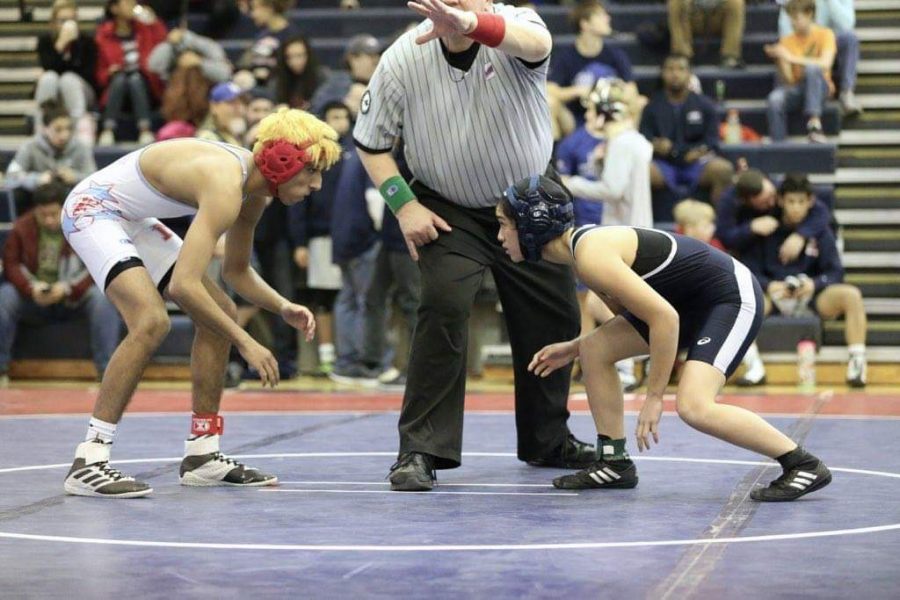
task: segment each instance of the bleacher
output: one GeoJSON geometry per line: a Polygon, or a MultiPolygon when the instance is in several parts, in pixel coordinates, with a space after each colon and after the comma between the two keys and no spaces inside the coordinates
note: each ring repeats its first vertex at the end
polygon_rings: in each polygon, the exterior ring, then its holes
{"type": "MultiPolygon", "coordinates": [[[[856,0],[857,23],[862,49],[857,93],[867,111],[860,117],[843,123],[836,103],[829,103],[822,120],[831,143],[812,146],[805,141],[802,122],[792,125],[790,132],[795,138],[776,144],[723,146],[723,154],[730,158],[744,157],[752,165],[774,174],[795,170],[810,172],[822,192],[832,200],[842,232],[848,281],[862,288],[869,316],[869,344],[873,349],[870,361],[895,360],[900,353],[900,212],[900,46],[900,0],[856,0]]],[[[713,98],[723,86],[725,96],[718,109],[722,115],[730,108],[739,109],[742,123],[766,135],[765,98],[773,86],[776,71],[763,52],[763,45],[777,39],[777,7],[773,4],[748,5],[743,55],[749,66],[743,70],[725,70],[715,66],[719,42],[698,37],[698,65],[695,69],[705,92],[713,98]]],[[[35,35],[46,28],[50,0],[34,0],[34,23],[19,23],[16,0],[0,0],[0,169],[5,169],[18,144],[30,136],[33,86],[38,74],[35,35]]],[[[396,0],[361,0],[362,10],[337,11],[337,0],[300,0],[288,16],[307,34],[322,64],[340,68],[347,36],[368,32],[387,42],[408,23],[416,17],[396,0]]],[[[642,23],[666,23],[665,3],[616,4],[609,5],[615,36],[608,42],[624,49],[632,60],[638,86],[645,95],[656,89],[663,52],[640,45],[634,32],[642,23]]],[[[548,6],[539,10],[553,33],[556,47],[574,44],[566,7],[548,6]]],[[[218,38],[233,60],[249,45],[254,33],[252,23],[247,16],[218,38]]],[[[840,323],[826,323],[821,333],[825,346],[821,357],[839,360],[843,346],[840,323]]],[[[103,0],[80,0],[82,28],[91,29],[102,10],[103,0]]],[[[98,166],[104,166],[134,146],[95,150],[98,166]]],[[[792,349],[782,336],[769,336],[778,343],[764,343],[770,351],[785,352],[792,349]]],[[[206,33],[204,15],[193,14],[189,18],[191,29],[206,33]]]]}

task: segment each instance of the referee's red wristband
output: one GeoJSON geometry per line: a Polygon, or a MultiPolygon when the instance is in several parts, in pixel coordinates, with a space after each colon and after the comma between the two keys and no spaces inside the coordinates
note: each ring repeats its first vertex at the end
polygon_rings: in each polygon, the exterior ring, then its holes
{"type": "Polygon", "coordinates": [[[484,45],[491,47],[498,47],[505,37],[505,19],[500,15],[489,13],[477,13],[477,24],[474,30],[465,36],[484,45]]]}

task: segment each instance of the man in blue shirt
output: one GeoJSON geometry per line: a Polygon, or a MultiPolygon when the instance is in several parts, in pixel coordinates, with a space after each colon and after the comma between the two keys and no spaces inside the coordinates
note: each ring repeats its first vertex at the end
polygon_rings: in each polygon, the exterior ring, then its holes
{"type": "Polygon", "coordinates": [[[834,236],[830,228],[826,228],[816,236],[807,240],[801,253],[795,260],[785,263],[780,256],[781,245],[806,218],[816,201],[807,176],[798,174],[788,174],[779,189],[778,203],[782,210],[779,228],[769,236],[757,239],[742,256],[742,260],[757,278],[765,291],[766,315],[775,306],[780,313],[789,315],[802,313],[807,305],[823,319],[833,319],[843,316],[845,320],[845,335],[850,357],[847,370],[847,383],[853,387],[864,387],[866,382],[866,364],[865,347],[867,318],[860,290],[855,286],[843,283],[844,272],[834,236]]]}
{"type": "Polygon", "coordinates": [[[640,124],[640,131],[653,145],[655,158],[651,167],[651,185],[655,191],[668,187],[681,198],[692,195],[697,188],[707,189],[711,200],[715,205],[732,180],[733,168],[730,162],[714,155],[719,146],[719,127],[715,106],[711,100],[688,89],[691,73],[689,58],[682,55],[672,54],[665,59],[662,70],[663,89],[656,94],[644,110],[640,124]]]}
{"type": "MultiPolygon", "coordinates": [[[[774,183],[759,169],[749,169],[739,174],[734,186],[724,192],[716,208],[717,217],[716,234],[725,247],[733,254],[738,255],[746,251],[760,239],[769,236],[777,230],[782,216],[782,210],[777,204],[777,190],[774,183]]],[[[789,262],[797,259],[807,240],[817,237],[830,226],[831,212],[826,204],[817,200],[813,204],[806,216],[795,228],[794,233],[787,238],[778,252],[783,262],[789,262]]]]}
{"type": "Polygon", "coordinates": [[[633,81],[631,61],[622,49],[606,44],[604,38],[612,33],[610,16],[600,0],[582,0],[570,13],[570,21],[577,35],[574,46],[561,47],[553,52],[548,79],[548,92],[565,105],[575,118],[577,126],[584,122],[584,108],[579,100],[589,93],[599,78],[617,78],[626,81],[633,81]]]}

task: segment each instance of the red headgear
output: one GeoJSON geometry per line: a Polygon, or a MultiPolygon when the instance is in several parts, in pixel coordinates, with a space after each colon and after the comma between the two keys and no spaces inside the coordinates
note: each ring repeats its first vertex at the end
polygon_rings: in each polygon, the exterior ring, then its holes
{"type": "Polygon", "coordinates": [[[274,140],[266,143],[260,151],[254,156],[255,164],[269,183],[269,190],[272,196],[277,196],[277,187],[289,180],[302,170],[310,160],[306,147],[293,144],[285,140],[274,140]]]}

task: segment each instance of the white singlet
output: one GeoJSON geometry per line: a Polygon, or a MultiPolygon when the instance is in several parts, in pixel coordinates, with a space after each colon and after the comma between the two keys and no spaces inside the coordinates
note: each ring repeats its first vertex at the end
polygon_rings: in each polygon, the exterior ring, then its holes
{"type": "MultiPolygon", "coordinates": [[[[110,271],[119,263],[138,258],[148,271],[155,285],[159,287],[176,262],[183,240],[158,220],[196,214],[196,208],[162,194],[145,178],[140,168],[139,160],[146,147],[126,155],[78,183],[69,194],[62,208],[62,229],[67,240],[85,264],[98,286],[105,291],[110,271]]],[[[199,142],[215,144],[231,152],[240,162],[244,185],[248,175],[248,162],[253,157],[248,150],[228,144],[193,138],[199,142]]]]}

